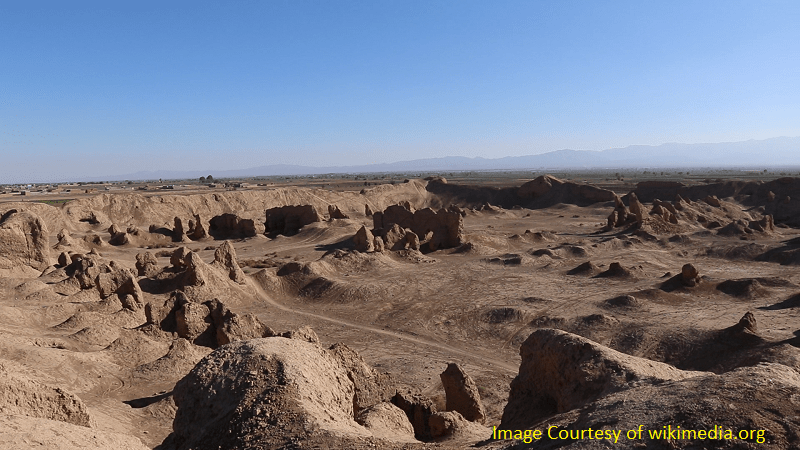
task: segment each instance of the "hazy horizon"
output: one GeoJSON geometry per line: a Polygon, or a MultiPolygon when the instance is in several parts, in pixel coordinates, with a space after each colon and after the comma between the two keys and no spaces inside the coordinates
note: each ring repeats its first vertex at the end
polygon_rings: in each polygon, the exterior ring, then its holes
{"type": "MultiPolygon", "coordinates": [[[[537,155],[564,149],[591,151],[666,144],[729,143],[800,135],[800,94],[795,85],[800,73],[799,3],[787,1],[756,3],[730,1],[650,3],[618,1],[600,3],[440,1],[335,2],[281,1],[216,4],[211,2],[138,2],[134,4],[41,1],[4,7],[0,20],[5,70],[0,71],[0,183],[31,180],[83,179],[151,171],[223,171],[282,164],[313,167],[358,166],[454,156],[491,159],[537,155]]],[[[765,165],[775,165],[779,154],[759,153],[765,165]]]]}
{"type": "Polygon", "coordinates": [[[633,146],[595,151],[563,149],[536,155],[510,156],[494,158],[452,156],[395,161],[381,164],[359,165],[313,166],[279,164],[222,170],[210,168],[203,170],[183,170],[157,169],[134,172],[97,174],[81,178],[57,177],[49,179],[29,179],[15,175],[0,184],[14,184],[111,181],[174,180],[194,179],[211,174],[220,179],[252,178],[275,176],[293,176],[333,174],[384,173],[422,173],[431,174],[448,172],[481,171],[561,171],[572,172],[614,170],[633,171],[648,169],[699,169],[703,170],[746,169],[752,170],[773,169],[800,169],[800,137],[778,137],[765,140],[753,140],[729,143],[708,143],[692,144],[668,143],[657,146],[633,146]],[[763,160],[758,152],[775,154],[780,157],[763,160]]]}

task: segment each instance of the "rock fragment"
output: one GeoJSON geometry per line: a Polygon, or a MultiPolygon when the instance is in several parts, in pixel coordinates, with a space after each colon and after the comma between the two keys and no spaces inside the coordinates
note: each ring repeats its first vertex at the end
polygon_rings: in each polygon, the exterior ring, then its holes
{"type": "Polygon", "coordinates": [[[440,376],[446,395],[446,411],[456,411],[462,415],[467,420],[480,423],[484,423],[486,415],[477,387],[471,377],[456,363],[450,363],[445,370],[440,376]]]}

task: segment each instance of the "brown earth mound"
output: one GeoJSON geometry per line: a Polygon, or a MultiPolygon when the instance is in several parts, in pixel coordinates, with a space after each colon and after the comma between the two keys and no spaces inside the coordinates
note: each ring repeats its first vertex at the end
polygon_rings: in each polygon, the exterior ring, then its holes
{"type": "Polygon", "coordinates": [[[783,242],[781,246],[764,251],[764,245],[752,251],[759,253],[754,260],[775,262],[784,265],[800,265],[800,238],[794,238],[783,242]],[[761,252],[757,252],[760,248],[761,252]]]}
{"type": "Polygon", "coordinates": [[[521,346],[520,353],[522,360],[519,373],[512,382],[508,403],[505,408],[500,428],[507,429],[526,429],[548,416],[581,407],[587,403],[612,393],[643,383],[650,384],[702,375],[702,372],[687,372],[666,364],[621,353],[576,335],[555,329],[541,329],[533,332],[521,346]]]}
{"type": "Polygon", "coordinates": [[[629,269],[624,267],[618,262],[612,262],[607,270],[595,275],[595,278],[628,278],[633,277],[633,272],[629,269]]]}
{"type": "Polygon", "coordinates": [[[731,181],[692,186],[686,186],[680,183],[644,182],[638,184],[635,193],[642,201],[650,202],[657,198],[675,198],[679,196],[683,199],[694,201],[703,201],[711,199],[709,204],[718,203],[724,207],[726,202],[718,199],[732,198],[747,206],[764,206],[764,214],[771,215],[774,219],[774,223],[782,223],[793,226],[800,226],[797,212],[800,211],[800,178],[785,177],[766,182],[758,181],[731,181]]]}
{"type": "Polygon", "coordinates": [[[140,365],[134,369],[135,376],[152,380],[164,379],[169,380],[184,376],[203,358],[211,351],[207,348],[193,345],[185,339],[178,339],[173,341],[167,353],[156,360],[145,363],[140,365]]]}
{"type": "Polygon", "coordinates": [[[604,303],[605,306],[615,308],[619,307],[624,308],[633,308],[640,307],[643,302],[635,297],[631,295],[624,295],[616,297],[606,300],[604,303]]]}
{"type": "Polygon", "coordinates": [[[454,446],[459,443],[463,445],[468,445],[473,442],[487,439],[491,434],[491,430],[488,428],[467,420],[457,411],[434,412],[429,419],[429,425],[433,439],[437,442],[445,442],[450,445],[454,446]]]}
{"type": "Polygon", "coordinates": [[[0,414],[5,415],[15,415],[32,417],[64,422],[85,427],[92,427],[92,421],[86,406],[77,396],[60,388],[48,386],[32,379],[15,370],[16,365],[9,362],[0,360],[0,414]]]}
{"type": "Polygon", "coordinates": [[[150,302],[145,307],[147,323],[154,325],[165,332],[172,333],[197,345],[213,348],[235,341],[274,336],[275,332],[265,325],[255,316],[251,314],[239,315],[230,310],[220,301],[216,299],[200,303],[193,301],[181,292],[176,292],[162,304],[150,302]]]}
{"type": "Polygon", "coordinates": [[[240,284],[244,284],[246,280],[245,275],[238,263],[236,257],[236,251],[229,241],[225,241],[222,245],[215,250],[215,261],[211,264],[228,273],[229,278],[233,281],[240,284]]]}
{"type": "Polygon", "coordinates": [[[485,262],[494,264],[509,265],[521,265],[525,260],[522,255],[518,254],[505,254],[499,256],[484,259],[485,262]]]}
{"type": "Polygon", "coordinates": [[[631,192],[622,198],[615,196],[615,208],[608,217],[606,231],[625,226],[629,227],[626,231],[638,230],[657,235],[681,233],[692,230],[719,229],[718,234],[725,236],[745,236],[754,232],[771,233],[775,231],[773,216],[765,213],[763,207],[757,210],[752,208],[744,209],[738,204],[722,200],[712,195],[707,195],[700,201],[693,202],[677,194],[672,195],[675,200],[670,203],[649,196],[647,201],[652,201],[652,206],[648,212],[646,207],[639,199],[639,190],[631,192]],[[630,208],[626,207],[623,201],[627,199],[630,208]]]}
{"type": "Polygon", "coordinates": [[[568,271],[567,272],[568,275],[594,275],[598,274],[601,270],[600,268],[590,261],[587,261],[583,263],[568,271]]]}
{"type": "Polygon", "coordinates": [[[432,434],[430,426],[430,420],[433,414],[437,412],[436,404],[429,398],[421,395],[403,391],[403,392],[398,391],[390,402],[404,411],[414,430],[414,434],[417,440],[427,441],[432,439],[432,434]]]}
{"type": "Polygon", "coordinates": [[[328,211],[329,217],[331,220],[338,219],[348,219],[349,217],[341,211],[339,207],[335,205],[328,205],[328,211]]]}
{"type": "Polygon", "coordinates": [[[151,277],[155,276],[160,270],[157,258],[150,252],[146,252],[142,253],[138,253],[136,256],[136,267],[138,276],[151,277]]]}
{"type": "Polygon", "coordinates": [[[484,423],[486,417],[486,413],[479,394],[478,389],[471,377],[465,373],[462,367],[455,363],[449,363],[444,372],[440,374],[441,381],[445,391],[446,399],[446,411],[455,411],[459,413],[467,420],[480,423],[484,423]]]}
{"type": "Polygon", "coordinates": [[[149,450],[138,438],[132,436],[79,426],[63,422],[38,418],[0,414],[0,446],[5,449],[26,450],[56,449],[61,450],[109,449],[120,450],[149,450]]]}
{"type": "Polygon", "coordinates": [[[330,436],[346,439],[372,438],[372,433],[354,420],[353,401],[355,389],[347,370],[335,356],[316,345],[301,340],[274,337],[239,342],[221,347],[205,358],[185,377],[176,384],[173,397],[178,408],[173,425],[174,434],[171,438],[177,449],[241,449],[257,447],[274,448],[290,445],[300,439],[312,443],[330,436]]]}
{"type": "Polygon", "coordinates": [[[30,212],[22,212],[12,209],[0,216],[0,274],[18,273],[22,268],[29,268],[40,272],[51,264],[48,228],[42,219],[30,212]]]}
{"type": "Polygon", "coordinates": [[[370,230],[369,230],[364,226],[362,226],[353,238],[355,249],[361,252],[370,252],[375,251],[375,238],[370,230]]]}
{"type": "Polygon", "coordinates": [[[584,205],[615,200],[613,192],[592,186],[565,181],[548,175],[544,175],[524,184],[517,189],[517,195],[522,199],[529,200],[522,204],[539,207],[553,205],[557,203],[568,203],[580,205],[584,205]]]}
{"type": "Polygon", "coordinates": [[[358,413],[356,417],[356,421],[367,429],[376,437],[399,442],[418,442],[414,437],[414,429],[408,419],[404,411],[391,403],[386,402],[382,402],[365,409],[358,413]]]}
{"type": "Polygon", "coordinates": [[[792,286],[788,280],[772,277],[774,278],[750,278],[731,280],[727,280],[718,284],[716,289],[726,294],[736,297],[751,299],[764,297],[770,295],[770,287],[792,286]]]}
{"type": "MultiPolygon", "coordinates": [[[[571,411],[548,418],[546,425],[531,424],[543,431],[543,438],[534,444],[536,448],[546,449],[653,448],[706,448],[727,449],[760,448],[773,450],[795,448],[800,427],[799,407],[794,399],[800,397],[800,373],[781,364],[762,364],[755,367],[742,368],[720,375],[709,374],[657,384],[648,384],[612,394],[571,411]],[[563,432],[568,437],[568,430],[615,430],[621,432],[617,442],[610,440],[576,439],[548,439],[547,426],[554,426],[554,433],[563,432]],[[642,435],[626,436],[627,430],[640,430],[642,435]],[[697,437],[700,430],[704,431],[705,440],[697,437]],[[662,433],[668,427],[672,435],[662,433]],[[649,432],[662,432],[657,437],[649,432]],[[708,431],[713,431],[716,437],[711,437],[708,431]]],[[[490,445],[491,449],[525,448],[530,445],[519,442],[490,445]]]]}

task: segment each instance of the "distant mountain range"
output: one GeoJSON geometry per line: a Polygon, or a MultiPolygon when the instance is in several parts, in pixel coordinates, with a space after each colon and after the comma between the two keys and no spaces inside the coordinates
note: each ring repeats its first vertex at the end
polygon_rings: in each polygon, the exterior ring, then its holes
{"type": "Polygon", "coordinates": [[[800,166],[800,137],[779,137],[770,139],[725,143],[695,144],[670,143],[657,146],[640,145],[599,151],[561,150],[535,155],[498,158],[494,159],[459,157],[458,156],[422,159],[380,164],[315,167],[282,164],[223,171],[209,169],[205,171],[150,171],[107,177],[97,177],[92,180],[122,180],[189,179],[211,174],[216,178],[239,178],[260,176],[305,175],[337,173],[433,172],[442,171],[521,170],[560,170],[647,168],[721,168],[729,167],[754,168],[800,166]]]}

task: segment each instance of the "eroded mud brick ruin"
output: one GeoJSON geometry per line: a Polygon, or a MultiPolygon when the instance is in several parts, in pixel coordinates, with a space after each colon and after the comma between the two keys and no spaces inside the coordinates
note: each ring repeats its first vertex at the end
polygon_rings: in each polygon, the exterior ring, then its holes
{"type": "Polygon", "coordinates": [[[164,195],[92,193],[56,206],[33,202],[0,201],[0,448],[82,448],[188,450],[315,448],[357,449],[678,448],[796,448],[800,442],[800,347],[796,309],[800,307],[800,178],[692,183],[645,181],[626,191],[544,175],[507,187],[451,183],[440,176],[343,192],[302,186],[164,195]],[[696,433],[714,428],[736,437],[701,440],[696,433]],[[677,437],[658,440],[647,431],[684,429],[677,437]],[[624,432],[643,429],[644,437],[627,438],[624,432]]]}

